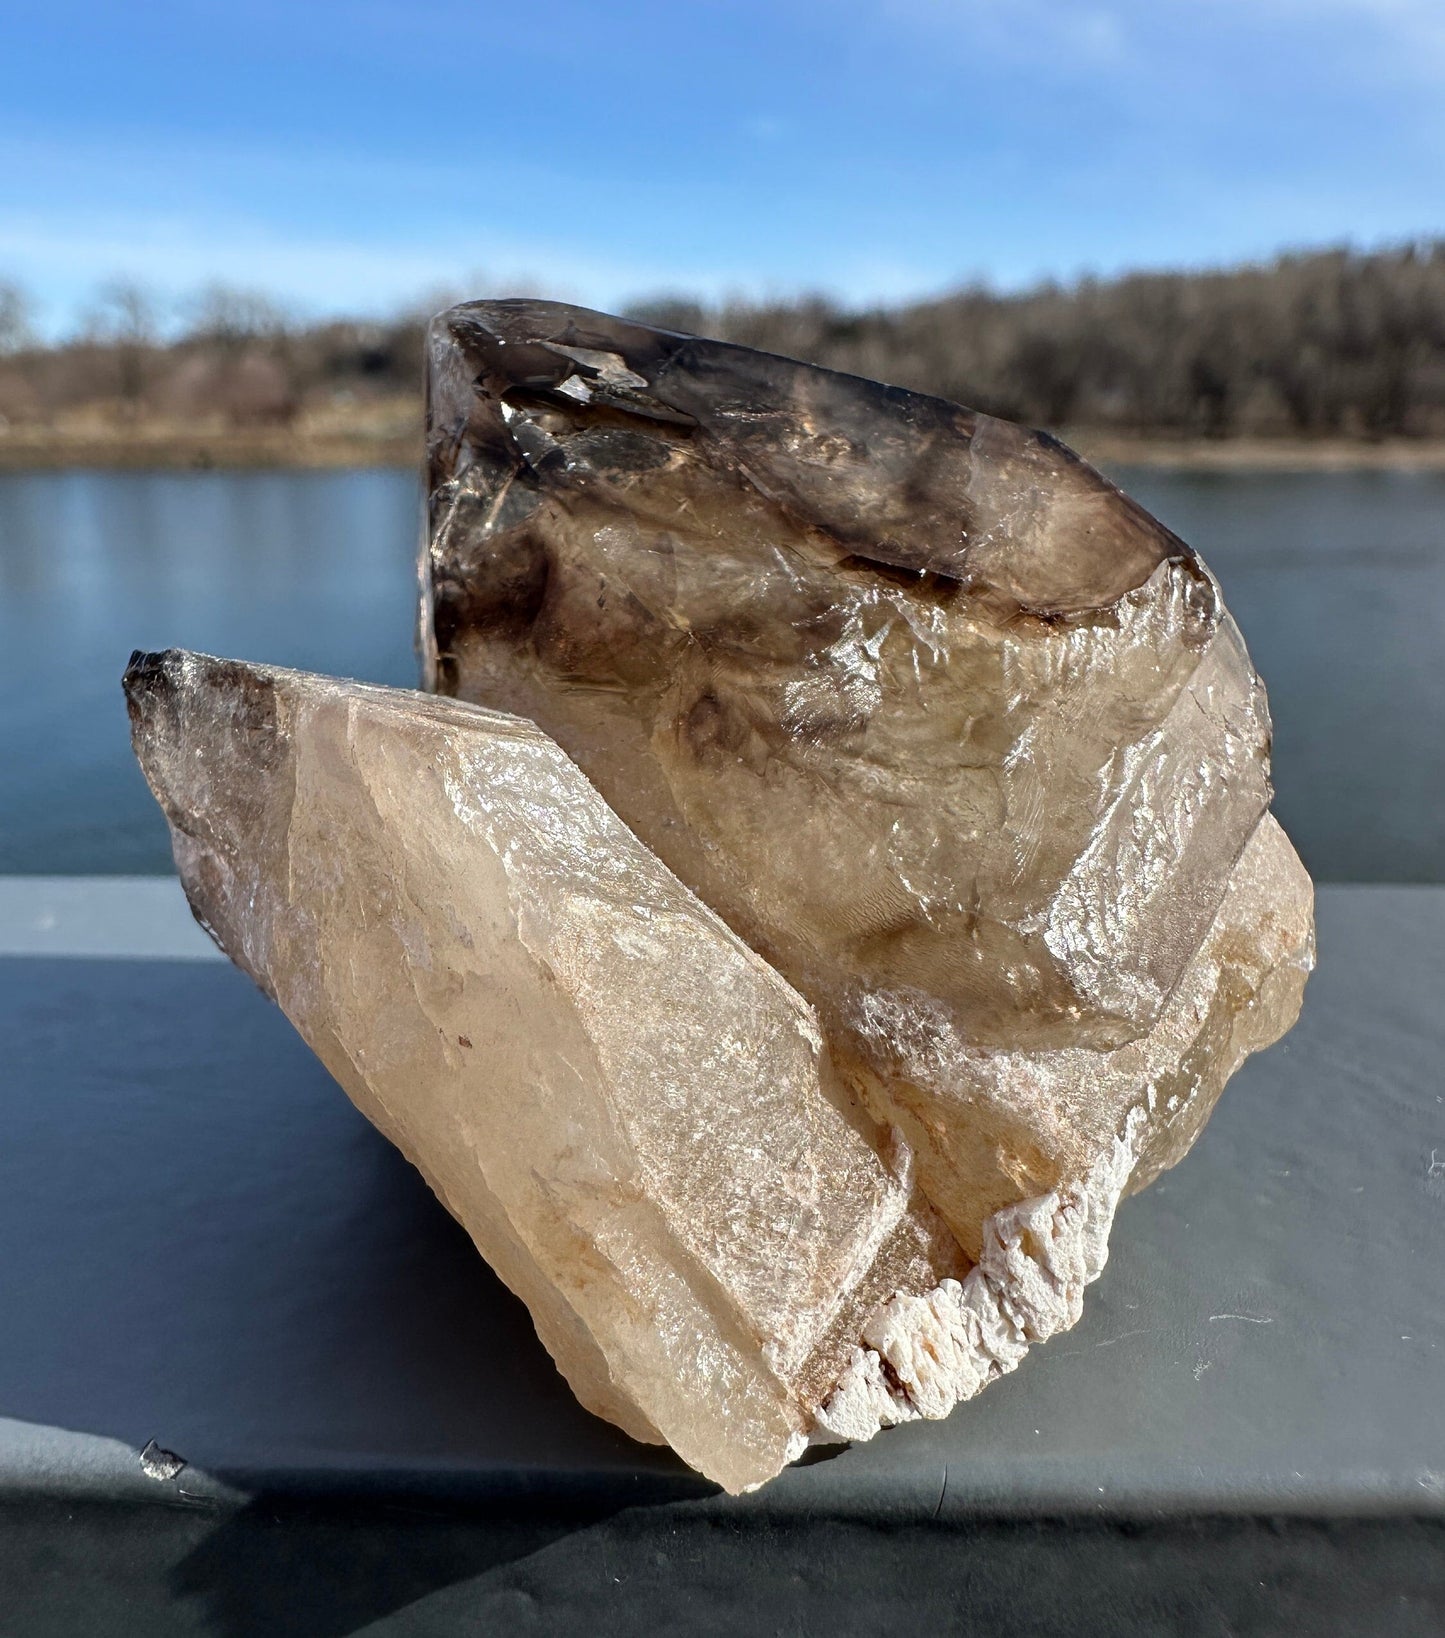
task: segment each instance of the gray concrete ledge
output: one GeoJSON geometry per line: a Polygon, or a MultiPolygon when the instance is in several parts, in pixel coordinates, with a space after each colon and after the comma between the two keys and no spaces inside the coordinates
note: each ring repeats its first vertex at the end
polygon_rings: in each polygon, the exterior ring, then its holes
{"type": "Polygon", "coordinates": [[[1322,888],[1319,903],[1321,961],[1296,1032],[1242,1070],[1190,1158],[1119,1212],[1110,1262],[1077,1329],[1034,1351],[1020,1370],[941,1423],[911,1425],[790,1472],[751,1498],[719,1499],[663,1451],[639,1446],[578,1408],[513,1300],[400,1156],[361,1119],[282,1018],[243,975],[211,955],[172,881],[0,881],[0,1443],[0,1493],[234,1507],[255,1495],[513,1498],[703,1506],[724,1515],[912,1519],[1285,1512],[1311,1516],[1445,1515],[1445,888],[1322,888]],[[187,1461],[179,1475],[152,1477],[138,1455],[151,1438],[187,1461]]]}
{"type": "Polygon", "coordinates": [[[225,959],[193,918],[178,880],[173,877],[112,877],[0,876],[0,957],[53,956],[135,959],[225,959]]]}

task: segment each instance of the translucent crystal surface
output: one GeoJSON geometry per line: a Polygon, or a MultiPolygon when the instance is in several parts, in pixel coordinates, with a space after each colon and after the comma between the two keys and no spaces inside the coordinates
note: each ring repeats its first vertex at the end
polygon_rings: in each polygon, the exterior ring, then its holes
{"type": "Polygon", "coordinates": [[[1137,1105],[1152,1099],[1141,1177],[1182,1155],[1243,1050],[1273,1038],[1292,1022],[1312,947],[1309,882],[1267,813],[1269,724],[1263,691],[1211,575],[1189,548],[1053,439],[939,401],[774,357],[546,302],[487,302],[458,307],[433,322],[430,364],[430,538],[423,555],[423,643],[432,687],[533,718],[574,758],[639,837],[816,1006],[842,1074],[916,1153],[924,1187],[973,1257],[990,1213],[1086,1174],[1137,1105]],[[1209,935],[1240,872],[1253,883],[1237,978],[1221,979],[1209,935]]]}
{"type": "Polygon", "coordinates": [[[505,1281],[528,1303],[543,1339],[584,1404],[641,1438],[668,1441],[692,1464],[734,1490],[762,1481],[802,1451],[818,1404],[844,1369],[869,1314],[898,1289],[922,1294],[969,1265],[910,1182],[905,1152],[880,1145],[830,1066],[811,1008],[637,842],[560,750],[531,724],[449,701],[175,652],[135,658],[125,679],[141,763],[172,824],[176,859],[195,912],[221,945],[276,1000],[361,1110],[414,1161],[505,1281]]]}

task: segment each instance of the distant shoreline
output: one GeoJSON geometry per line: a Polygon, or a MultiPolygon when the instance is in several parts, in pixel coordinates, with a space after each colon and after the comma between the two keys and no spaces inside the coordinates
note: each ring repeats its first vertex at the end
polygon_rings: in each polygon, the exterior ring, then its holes
{"type": "Polygon", "coordinates": [[[1130,465],[1203,471],[1319,472],[1348,470],[1445,471],[1445,438],[1368,441],[1357,439],[1303,439],[1252,437],[1225,439],[1181,439],[1156,436],[1125,437],[1116,434],[1065,431],[1059,436],[1093,464],[1101,468],[1130,465]]]}
{"type": "MultiPolygon", "coordinates": [[[[171,424],[47,427],[24,423],[0,428],[0,472],[77,469],[146,470],[316,470],[363,467],[420,469],[423,451],[420,430],[402,433],[393,414],[384,429],[338,424],[342,418],[328,415],[324,423],[255,428],[187,427],[171,424]]],[[[1065,429],[1059,436],[1101,469],[1135,466],[1206,471],[1315,472],[1355,470],[1445,471],[1445,438],[1381,440],[1242,437],[1210,440],[1065,429]]]]}
{"type": "Polygon", "coordinates": [[[0,472],[78,469],[139,470],[297,470],[360,467],[421,467],[422,451],[421,435],[375,437],[356,433],[279,428],[192,432],[140,430],[56,434],[25,426],[0,431],[0,472]]]}

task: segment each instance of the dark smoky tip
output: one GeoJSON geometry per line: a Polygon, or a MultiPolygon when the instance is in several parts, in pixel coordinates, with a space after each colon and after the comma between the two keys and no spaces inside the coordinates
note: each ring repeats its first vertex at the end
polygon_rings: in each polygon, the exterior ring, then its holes
{"type": "Polygon", "coordinates": [[[167,680],[171,664],[180,655],[178,650],[151,652],[137,650],[133,651],[127,664],[122,679],[123,687],[128,698],[133,700],[167,680]]]}

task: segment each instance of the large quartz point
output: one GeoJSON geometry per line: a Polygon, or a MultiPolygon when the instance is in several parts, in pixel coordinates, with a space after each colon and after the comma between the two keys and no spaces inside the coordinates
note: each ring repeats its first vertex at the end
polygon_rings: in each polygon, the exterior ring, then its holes
{"type": "Polygon", "coordinates": [[[1264,693],[1211,573],[1186,545],[1055,440],[947,403],[768,355],[547,302],[498,301],[457,306],[432,323],[429,365],[430,532],[423,554],[422,639],[429,687],[533,719],[566,750],[640,839],[815,1007],[842,1079],[915,1157],[921,1186],[972,1259],[986,1258],[996,1214],[1076,1189],[1125,1143],[1121,1177],[1138,1186],[1184,1155],[1237,1063],[1292,1024],[1312,957],[1311,883],[1269,812],[1269,723],[1264,693]]]}
{"type": "Polygon", "coordinates": [[[172,827],[175,857],[197,918],[285,1012],[357,1105],[416,1164],[501,1277],[528,1304],[544,1342],[583,1403],[642,1439],[668,1442],[691,1464],[734,1491],[762,1482],[801,1452],[872,1315],[902,1292],[923,1300],[970,1265],[913,1184],[905,1147],[882,1142],[831,1066],[812,1009],[634,838],[565,755],[532,724],[456,702],[175,652],[134,657],[125,677],[137,754],[172,827]]]}

